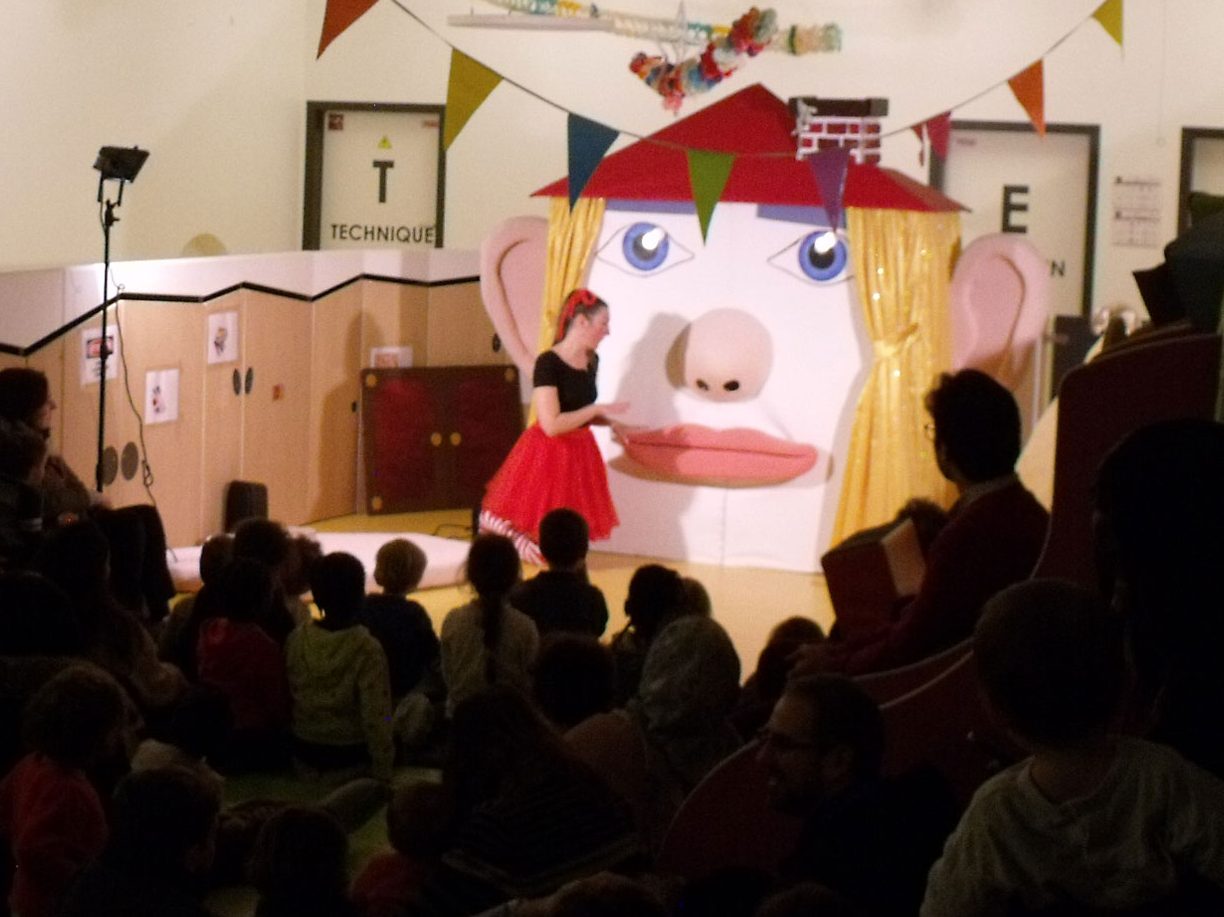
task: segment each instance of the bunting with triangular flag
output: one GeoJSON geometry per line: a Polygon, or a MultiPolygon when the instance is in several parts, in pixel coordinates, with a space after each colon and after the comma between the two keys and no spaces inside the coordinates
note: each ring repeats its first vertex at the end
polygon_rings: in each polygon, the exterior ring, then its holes
{"type": "Polygon", "coordinates": [[[500,75],[457,49],[452,49],[443,136],[443,149],[448,149],[473,114],[502,80],[500,75]]]}
{"type": "MultiPolygon", "coordinates": [[[[912,130],[921,142],[928,143],[933,155],[939,159],[946,161],[951,127],[951,112],[945,112],[926,121],[913,126],[912,130]]],[[[921,150],[919,156],[919,164],[925,164],[925,150],[921,150]]]]}
{"type": "Polygon", "coordinates": [[[1013,93],[1028,115],[1038,135],[1044,137],[1046,130],[1044,107],[1044,88],[1043,63],[1040,59],[1008,80],[1013,93]]]}
{"type": "Polygon", "coordinates": [[[1116,41],[1119,46],[1123,46],[1123,0],[1105,0],[1096,10],[1093,14],[1093,18],[1097,20],[1111,37],[1116,41]]]}
{"type": "Polygon", "coordinates": [[[320,57],[329,45],[335,39],[373,6],[378,0],[327,0],[320,40],[316,58],[320,57]]]}
{"type": "Polygon", "coordinates": [[[735,162],[735,155],[707,150],[688,149],[687,155],[689,178],[692,195],[697,212],[703,241],[706,239],[710,222],[716,205],[721,196],[735,162]]]}
{"type": "Polygon", "coordinates": [[[840,227],[843,208],[844,191],[850,156],[850,149],[838,146],[826,149],[812,156],[808,157],[807,161],[818,187],[830,228],[836,229],[840,227]]]}
{"type": "Polygon", "coordinates": [[[569,204],[572,208],[619,132],[611,128],[570,112],[567,121],[568,156],[568,188],[569,204]]]}

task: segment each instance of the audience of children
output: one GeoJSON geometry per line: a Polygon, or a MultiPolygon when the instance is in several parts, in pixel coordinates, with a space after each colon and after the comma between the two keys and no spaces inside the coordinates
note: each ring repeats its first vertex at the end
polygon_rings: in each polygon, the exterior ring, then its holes
{"type": "Polygon", "coordinates": [[[637,568],[631,578],[623,608],[629,623],[612,638],[610,645],[616,661],[617,682],[616,697],[618,704],[625,704],[636,693],[647,654],[653,640],[666,624],[686,613],[689,607],[689,598],[680,575],[674,570],[658,564],[646,564],[637,568]]]}
{"type": "Polygon", "coordinates": [[[123,693],[117,681],[95,667],[71,667],[54,676],[27,704],[24,721],[26,744],[30,750],[0,783],[0,829],[15,866],[9,900],[13,910],[23,917],[50,917],[56,913],[66,885],[106,846],[108,827],[104,806],[87,773],[123,746],[126,715],[123,693]]]}
{"type": "Polygon", "coordinates": [[[603,593],[588,581],[586,559],[589,548],[589,528],[585,519],[573,509],[559,508],[547,513],[539,525],[539,547],[547,567],[533,578],[516,586],[509,597],[510,604],[532,619],[541,637],[556,631],[573,632],[598,637],[603,635],[608,619],[608,612],[603,593]]]}
{"type": "Polygon", "coordinates": [[[418,587],[425,570],[427,557],[420,547],[408,539],[396,538],[382,545],[377,552],[373,579],[384,591],[366,596],[359,620],[381,644],[387,657],[392,697],[398,702],[412,690],[429,695],[438,693],[439,642],[427,613],[419,603],[406,596],[418,587]]]}
{"type": "Polygon", "coordinates": [[[349,897],[347,867],[348,837],[339,822],[322,808],[308,806],[288,806],[269,818],[260,830],[251,859],[251,879],[260,896],[254,917],[357,917],[358,912],[349,897]]]}
{"type": "Polygon", "coordinates": [[[610,649],[592,636],[560,632],[543,637],[534,668],[532,696],[541,713],[559,730],[565,731],[594,715],[612,710],[615,688],[615,664],[610,649]]]}
{"type": "Polygon", "coordinates": [[[309,771],[332,772],[367,772],[378,780],[390,780],[395,752],[391,729],[392,708],[386,656],[377,640],[358,622],[365,595],[365,569],[359,560],[348,553],[332,552],[312,566],[310,578],[313,597],[321,613],[320,621],[301,624],[289,635],[285,647],[285,664],[292,700],[292,748],[295,759],[309,771]]]}
{"type": "Polygon", "coordinates": [[[227,700],[232,717],[232,729],[227,744],[219,753],[217,763],[231,773],[249,770],[273,770],[287,761],[286,735],[290,717],[290,702],[285,659],[281,646],[257,622],[267,619],[267,607],[275,598],[272,576],[266,566],[247,558],[236,558],[219,574],[216,614],[200,624],[196,655],[199,684],[213,688],[227,700]]]}
{"type": "Polygon", "coordinates": [[[98,917],[102,915],[123,915],[127,917],[213,917],[202,903],[215,846],[220,799],[213,785],[185,768],[171,767],[133,772],[121,781],[114,795],[111,834],[103,854],[79,874],[68,890],[59,917],[98,917]]]}
{"type": "Polygon", "coordinates": [[[484,688],[497,684],[508,684],[524,692],[530,692],[530,670],[538,651],[539,637],[535,622],[509,604],[508,597],[521,578],[521,564],[515,544],[505,536],[483,533],[474,538],[468,556],[466,572],[468,582],[477,595],[474,600],[449,612],[443,621],[440,638],[441,666],[447,692],[446,709],[450,716],[461,702],[484,688]]]}
{"type": "Polygon", "coordinates": [[[1224,784],[1167,747],[1112,732],[1127,676],[1122,621],[1092,592],[1060,580],[1032,580],[1006,589],[987,602],[974,633],[973,646],[982,688],[995,715],[1031,756],[989,780],[979,789],[929,877],[921,914],[940,917],[1038,911],[1057,907],[1066,913],[1146,907],[1145,913],[1220,913],[1224,906],[1224,784]]]}
{"type": "Polygon", "coordinates": [[[351,893],[354,902],[364,917],[397,917],[406,904],[416,904],[424,885],[438,870],[442,855],[450,848],[455,817],[452,795],[443,784],[416,779],[397,788],[386,810],[387,837],[392,849],[373,856],[353,882],[351,893]]]}
{"type": "Polygon", "coordinates": [[[168,710],[185,692],[187,683],[180,669],[159,660],[150,632],[133,611],[121,604],[110,588],[110,545],[94,522],[83,520],[56,528],[45,538],[37,560],[39,571],[67,595],[73,606],[85,647],[85,656],[111,673],[124,687],[145,714],[155,716],[168,710]]]}
{"type": "Polygon", "coordinates": [[[701,583],[655,563],[636,569],[624,604],[629,626],[602,644],[608,607],[584,571],[588,537],[581,515],[558,509],[540,527],[548,569],[526,584],[514,544],[494,534],[474,539],[466,571],[475,598],[447,614],[438,638],[423,607],[407,598],[420,582],[425,558],[410,540],[392,540],[380,550],[374,576],[383,593],[366,597],[363,565],[348,554],[327,554],[272,520],[248,520],[201,552],[202,590],[166,621],[157,657],[158,587],[140,572],[149,546],[144,525],[82,503],[79,512],[55,510],[64,495],[80,497],[42,435],[53,404],[35,376],[12,417],[0,410],[0,708],[7,757],[0,787],[0,832],[11,858],[9,899],[15,913],[204,915],[203,892],[223,873],[232,880],[249,861],[260,915],[571,915],[911,913],[923,885],[922,914],[1224,912],[1224,784],[1195,764],[1224,774],[1219,615],[1209,615],[1223,593],[1213,563],[1224,543],[1224,426],[1194,421],[1158,425],[1129,437],[1105,462],[1096,491],[1102,588],[1113,606],[1068,583],[1029,580],[987,597],[1030,567],[1044,520],[1012,475],[1014,415],[991,381],[971,372],[943,377],[929,399],[940,465],[962,493],[946,527],[931,513],[928,591],[954,598],[955,620],[904,609],[893,632],[866,646],[827,646],[813,621],[792,618],[777,627],[741,693],[739,661],[701,583]],[[802,677],[815,668],[867,670],[944,643],[975,619],[974,658],[989,704],[1008,733],[1031,754],[981,787],[924,882],[904,841],[906,816],[935,831],[936,812],[894,808],[899,797],[878,778],[881,740],[875,708],[841,676],[802,677]],[[645,880],[676,810],[698,781],[755,733],[773,804],[804,819],[799,848],[772,874],[691,883],[680,894],[666,876],[645,880]],[[439,705],[446,692],[443,779],[401,785],[386,810],[390,850],[369,860],[350,889],[346,833],[383,800],[393,771],[395,704],[415,696],[439,705]],[[263,801],[222,811],[223,773],[284,769],[290,752],[304,773],[378,778],[344,784],[315,808],[263,801]],[[1015,539],[980,535],[1007,520],[1015,539]],[[320,616],[313,621],[301,596],[309,585],[320,616]],[[133,731],[142,739],[121,781],[133,731]],[[951,582],[971,566],[972,589],[951,582]],[[1166,744],[1121,735],[1120,725],[1166,744]],[[46,468],[69,486],[47,487],[46,468]]]}
{"type": "Polygon", "coordinates": [[[689,614],[667,625],[652,643],[644,665],[638,690],[623,709],[591,717],[566,733],[567,745],[630,803],[645,849],[657,853],[673,816],[686,795],[719,762],[743,743],[728,720],[739,693],[740,663],[734,648],[724,629],[713,620],[689,614]]]}

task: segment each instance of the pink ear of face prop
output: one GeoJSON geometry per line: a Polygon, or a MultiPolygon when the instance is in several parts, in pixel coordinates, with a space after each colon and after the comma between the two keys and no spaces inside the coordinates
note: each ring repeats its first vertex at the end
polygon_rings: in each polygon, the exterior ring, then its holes
{"type": "Polygon", "coordinates": [[[1018,234],[988,234],[974,240],[963,252],[956,264],[950,287],[950,309],[953,369],[976,368],[988,373],[1009,389],[1019,388],[1028,355],[1039,341],[1048,319],[1049,265],[1033,245],[1018,234]]]}
{"type": "Polygon", "coordinates": [[[480,263],[482,300],[499,338],[525,378],[530,379],[535,361],[546,266],[548,221],[544,218],[521,216],[504,221],[482,242],[480,263]]]}

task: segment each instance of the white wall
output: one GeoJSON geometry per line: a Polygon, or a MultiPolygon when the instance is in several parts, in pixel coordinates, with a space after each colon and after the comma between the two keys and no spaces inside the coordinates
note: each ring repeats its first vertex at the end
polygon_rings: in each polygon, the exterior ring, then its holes
{"type": "MultiPolygon", "coordinates": [[[[450,49],[389,0],[381,0],[316,62],[314,56],[325,0],[209,0],[109,0],[105,3],[22,0],[6,8],[6,28],[0,38],[0,102],[6,142],[0,146],[0,271],[100,261],[93,158],[99,146],[138,144],[153,151],[143,173],[125,196],[112,248],[115,259],[175,257],[196,234],[213,233],[233,253],[291,250],[300,245],[305,100],[444,103],[450,49]]],[[[1171,238],[1175,228],[1180,128],[1224,125],[1224,20],[1218,0],[1127,0],[1125,49],[1119,49],[1094,22],[1087,22],[1046,58],[1046,110],[1049,121],[1100,123],[1103,137],[1094,305],[1139,301],[1129,271],[1160,261],[1157,250],[1115,248],[1109,241],[1108,182],[1116,175],[1152,174],[1162,179],[1162,237],[1171,238]]],[[[963,101],[1042,54],[1056,36],[1096,6],[1096,0],[923,0],[788,0],[783,22],[841,21],[846,29],[842,54],[790,59],[762,55],[709,97],[711,101],[760,78],[779,93],[886,95],[894,101],[889,131],[963,101]]],[[[519,212],[544,213],[544,205],[527,195],[565,172],[565,114],[504,83],[474,117],[448,155],[446,238],[449,247],[471,248],[495,221],[519,212]]],[[[589,34],[568,37],[563,55],[520,33],[443,29],[453,41],[529,86],[605,123],[638,131],[660,127],[670,119],[624,67],[642,41],[589,34]]],[[[957,118],[1023,121],[1021,110],[1005,85],[956,110],[957,118]]],[[[495,11],[476,0],[402,0],[433,23],[444,23],[444,12],[495,11]]],[[[688,0],[691,18],[724,21],[742,12],[743,4],[726,0],[688,0]]],[[[916,172],[916,146],[901,133],[886,149],[890,164],[916,172]]],[[[620,0],[614,8],[659,10],[667,4],[620,0]]]]}

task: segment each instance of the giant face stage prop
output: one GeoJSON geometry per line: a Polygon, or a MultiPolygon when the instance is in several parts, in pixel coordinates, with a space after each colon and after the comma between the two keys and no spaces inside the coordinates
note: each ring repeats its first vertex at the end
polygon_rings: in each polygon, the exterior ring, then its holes
{"type": "MultiPolygon", "coordinates": [[[[837,218],[830,220],[811,163],[795,158],[794,120],[785,103],[754,85],[604,159],[581,194],[608,202],[582,281],[611,304],[611,335],[600,345],[600,400],[629,401],[630,435],[617,442],[606,427],[596,430],[622,524],[600,549],[665,558],[810,571],[829,544],[857,400],[875,353],[860,304],[850,243],[837,218]],[[703,240],[690,180],[689,149],[737,154],[703,240]]],[[[509,351],[529,377],[539,325],[545,222],[518,219],[503,226],[485,243],[483,289],[490,314],[509,351]]],[[[851,162],[845,175],[844,206],[950,212],[958,205],[897,173],[851,162]]],[[[540,190],[539,195],[565,198],[565,180],[540,190]]]]}

